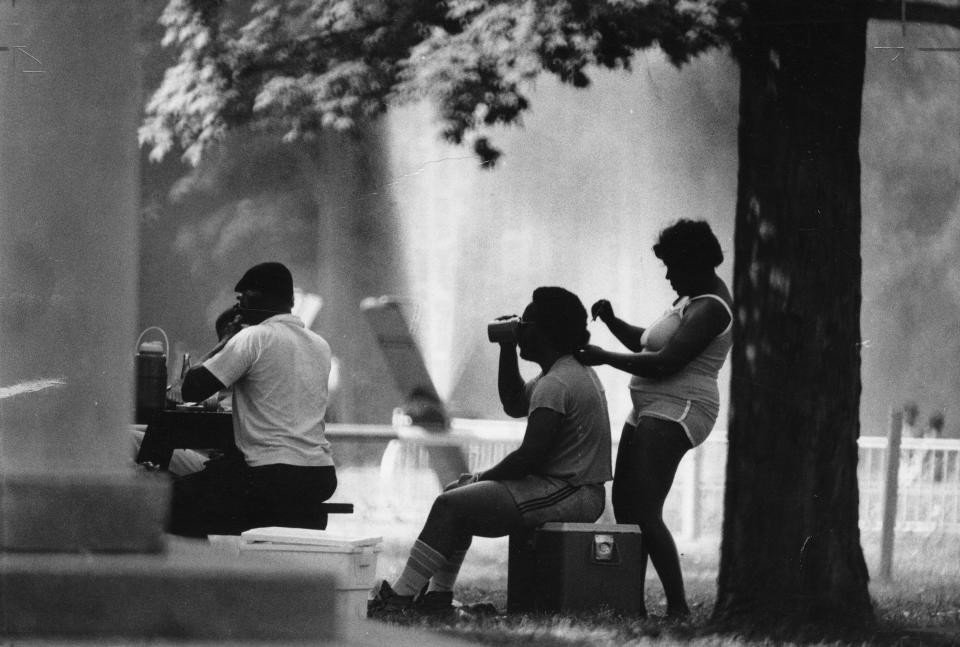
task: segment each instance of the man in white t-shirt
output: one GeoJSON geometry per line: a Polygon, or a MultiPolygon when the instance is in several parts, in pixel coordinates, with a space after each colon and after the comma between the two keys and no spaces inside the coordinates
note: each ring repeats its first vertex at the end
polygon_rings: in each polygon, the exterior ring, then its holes
{"type": "Polygon", "coordinates": [[[293,304],[293,282],[289,270],[280,263],[262,263],[248,270],[236,285],[239,312],[245,327],[225,338],[207,355],[202,365],[188,371],[181,388],[185,401],[200,401],[227,387],[233,387],[232,406],[234,438],[238,453],[207,464],[204,471],[175,480],[170,531],[182,535],[235,534],[249,528],[264,526],[315,527],[322,524],[319,504],[331,497],[337,486],[336,473],[324,424],[332,353],[325,339],[310,330],[291,311],[293,304]]]}

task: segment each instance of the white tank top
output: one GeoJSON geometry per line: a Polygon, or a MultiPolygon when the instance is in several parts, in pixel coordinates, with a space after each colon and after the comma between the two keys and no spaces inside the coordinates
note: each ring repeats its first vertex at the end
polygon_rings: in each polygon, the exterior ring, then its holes
{"type": "Polygon", "coordinates": [[[640,391],[649,395],[661,394],[698,402],[712,410],[719,410],[719,392],[717,384],[717,376],[731,347],[733,314],[728,304],[717,295],[705,294],[690,298],[684,297],[645,330],[640,338],[645,350],[659,351],[677,330],[687,307],[694,299],[711,298],[721,303],[730,315],[730,321],[724,330],[713,339],[702,352],[676,373],[664,378],[632,377],[630,384],[631,391],[640,391]]]}

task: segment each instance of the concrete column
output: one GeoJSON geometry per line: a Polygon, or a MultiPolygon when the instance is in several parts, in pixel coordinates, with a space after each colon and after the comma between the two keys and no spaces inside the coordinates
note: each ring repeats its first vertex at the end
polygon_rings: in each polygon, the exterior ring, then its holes
{"type": "Polygon", "coordinates": [[[133,469],[127,436],[132,419],[137,269],[139,72],[136,48],[138,0],[0,0],[0,634],[5,638],[24,636],[198,640],[308,641],[326,644],[430,644],[429,637],[382,635],[376,624],[364,625],[337,589],[338,581],[332,569],[217,551],[204,542],[164,539],[167,483],[133,469]]]}
{"type": "Polygon", "coordinates": [[[134,327],[137,302],[138,147],[136,137],[141,101],[136,50],[138,0],[0,0],[0,337],[0,548],[24,550],[159,550],[165,502],[154,481],[134,477],[127,436],[132,417],[134,327]]]}
{"type": "Polygon", "coordinates": [[[163,533],[168,483],[133,469],[128,437],[132,416],[137,269],[139,72],[136,48],[138,0],[0,0],[0,636],[110,637],[329,641],[343,630],[335,609],[335,581],[330,573],[222,554],[202,542],[168,541],[163,533]]]}

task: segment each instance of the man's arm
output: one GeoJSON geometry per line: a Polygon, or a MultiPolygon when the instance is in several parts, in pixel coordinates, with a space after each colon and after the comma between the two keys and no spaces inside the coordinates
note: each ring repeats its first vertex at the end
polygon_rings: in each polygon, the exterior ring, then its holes
{"type": "Polygon", "coordinates": [[[502,343],[500,349],[498,376],[498,392],[505,414],[515,418],[524,417],[527,413],[527,403],[524,394],[524,383],[519,370],[516,344],[502,343]]]}
{"type": "Polygon", "coordinates": [[[509,454],[493,467],[480,473],[477,480],[516,480],[535,472],[542,464],[550,449],[556,441],[556,433],[562,419],[562,414],[551,409],[541,407],[534,410],[529,417],[523,441],[520,447],[509,454]]]}
{"type": "MultiPolygon", "coordinates": [[[[205,367],[201,365],[189,370],[183,379],[181,386],[181,393],[185,402],[201,402],[227,386],[205,367]]],[[[220,353],[231,339],[240,331],[239,317],[228,325],[219,341],[208,353],[203,356],[202,361],[204,362],[220,353]]]]}
{"type": "Polygon", "coordinates": [[[217,392],[225,388],[225,385],[206,368],[202,365],[189,370],[184,377],[181,390],[184,401],[189,402],[200,402],[211,396],[217,392]]]}

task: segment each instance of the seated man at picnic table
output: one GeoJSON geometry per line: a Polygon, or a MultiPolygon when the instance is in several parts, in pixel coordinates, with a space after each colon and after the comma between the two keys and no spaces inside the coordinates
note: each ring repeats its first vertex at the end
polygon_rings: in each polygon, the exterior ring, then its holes
{"type": "Polygon", "coordinates": [[[188,371],[182,383],[183,400],[199,402],[231,386],[234,439],[238,452],[207,463],[202,471],[174,480],[170,533],[198,537],[214,534],[237,534],[249,528],[265,526],[313,527],[321,517],[320,505],[334,493],[337,485],[336,471],[325,432],[324,416],[327,408],[331,350],[324,338],[308,329],[293,313],[293,280],[288,268],[276,262],[258,264],[247,271],[235,286],[243,327],[231,330],[206,357],[202,364],[188,371]]]}
{"type": "Polygon", "coordinates": [[[442,613],[452,609],[452,588],[473,536],[500,537],[530,529],[548,521],[594,523],[606,505],[604,483],[612,478],[610,425],[604,391],[593,369],[578,362],[572,353],[589,341],[586,310],[577,296],[561,287],[537,287],[520,321],[517,337],[500,341],[498,392],[505,412],[512,417],[528,417],[522,445],[488,470],[462,476],[437,497],[400,577],[392,586],[384,580],[368,604],[368,617],[442,613]],[[525,384],[518,368],[517,347],[521,358],[539,364],[541,373],[525,384]]]}

